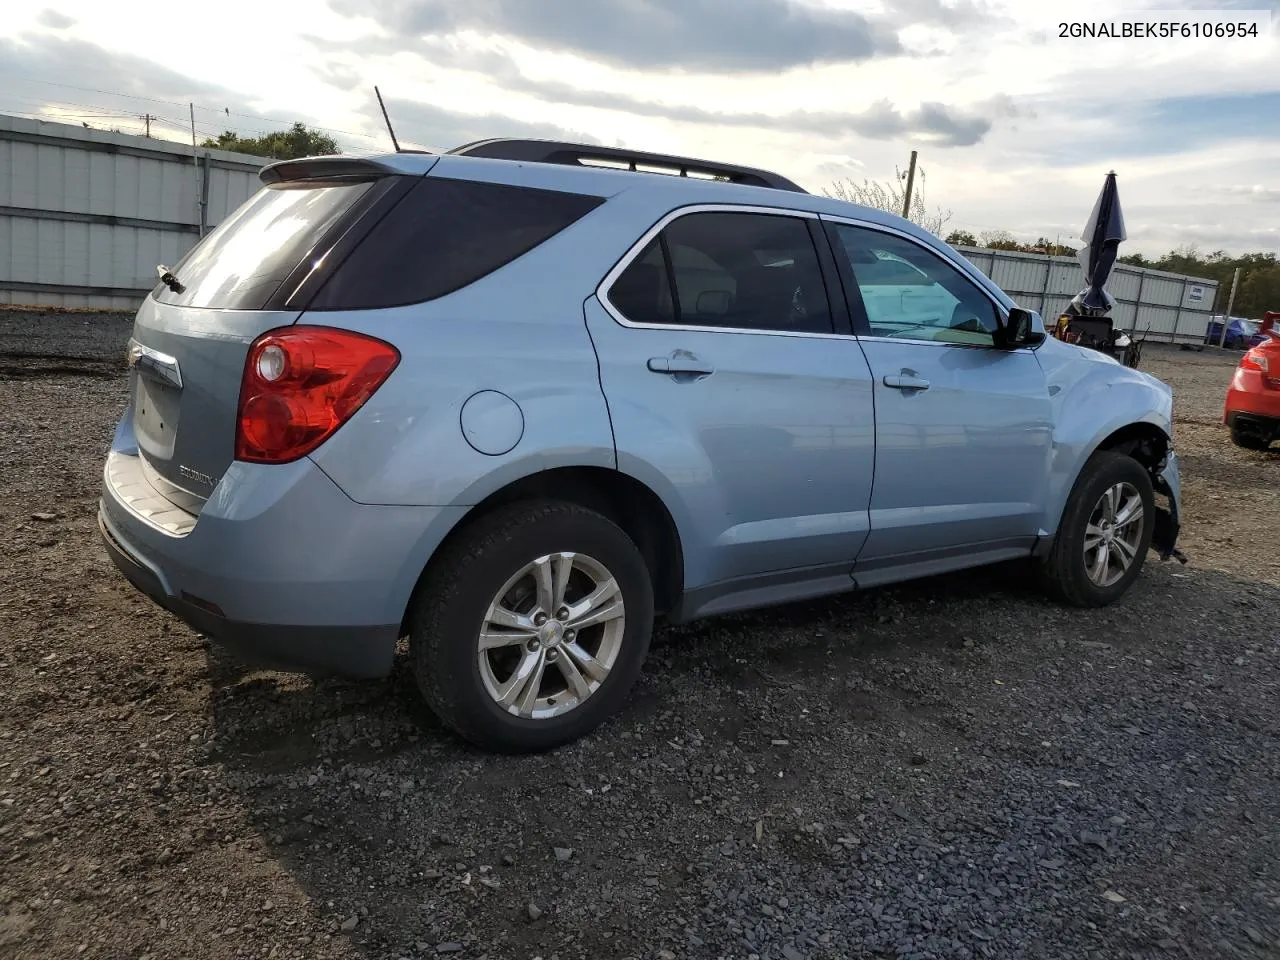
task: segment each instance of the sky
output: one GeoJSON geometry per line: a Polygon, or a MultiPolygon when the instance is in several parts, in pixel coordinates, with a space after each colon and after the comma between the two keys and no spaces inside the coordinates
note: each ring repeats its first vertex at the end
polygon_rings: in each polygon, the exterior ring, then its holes
{"type": "Polygon", "coordinates": [[[346,152],[373,153],[391,149],[372,88],[380,87],[402,146],[441,150],[490,136],[551,137],[772,168],[817,194],[839,179],[891,181],[917,150],[925,203],[950,215],[945,230],[1005,230],[1026,242],[1041,237],[1076,245],[1107,172],[1115,170],[1129,236],[1121,251],[1152,256],[1190,245],[1203,252],[1280,251],[1280,8],[1266,1],[1072,0],[1070,7],[1041,0],[315,0],[307,5],[238,0],[194,5],[132,0],[38,0],[0,20],[0,112],[141,133],[144,114],[152,114],[151,135],[190,140],[190,102],[200,138],[228,129],[252,136],[300,121],[331,131],[346,152]],[[1060,38],[1063,23],[1200,22],[1257,22],[1257,37],[1060,38]]]}

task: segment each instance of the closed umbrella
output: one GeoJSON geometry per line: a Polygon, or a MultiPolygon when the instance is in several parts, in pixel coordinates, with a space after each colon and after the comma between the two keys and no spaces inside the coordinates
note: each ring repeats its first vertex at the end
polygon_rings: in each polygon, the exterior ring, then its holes
{"type": "Polygon", "coordinates": [[[1116,176],[1113,170],[1108,175],[1081,237],[1085,244],[1076,254],[1084,271],[1087,287],[1072,300],[1073,312],[1085,316],[1106,316],[1116,301],[1105,288],[1116,260],[1118,247],[1127,237],[1116,184],[1116,176]]]}
{"type": "Polygon", "coordinates": [[[1113,170],[1108,174],[1081,236],[1083,244],[1077,255],[1085,276],[1086,287],[1071,300],[1060,320],[1059,328],[1064,336],[1070,336],[1073,329],[1079,327],[1076,337],[1087,335],[1091,345],[1115,355],[1115,350],[1123,350],[1122,362],[1131,367],[1138,366],[1142,344],[1123,332],[1116,332],[1109,314],[1116,301],[1105,288],[1117,260],[1118,246],[1127,236],[1116,184],[1116,176],[1113,170]]]}

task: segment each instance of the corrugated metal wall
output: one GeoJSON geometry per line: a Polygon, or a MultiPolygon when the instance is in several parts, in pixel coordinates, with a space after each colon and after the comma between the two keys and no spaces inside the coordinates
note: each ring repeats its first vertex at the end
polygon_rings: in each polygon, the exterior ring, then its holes
{"type": "MultiPolygon", "coordinates": [[[[1112,315],[1119,327],[1142,334],[1146,330],[1148,338],[1197,342],[1203,340],[1218,291],[1218,281],[1175,274],[1117,263],[1106,288],[1117,301],[1112,315]]],[[[956,248],[978,268],[1024,307],[1038,312],[1050,326],[1084,286],[1084,273],[1074,257],[1056,257],[965,246],[956,248]]]]}
{"type": "Polygon", "coordinates": [[[263,159],[224,151],[200,149],[193,160],[192,147],[173,142],[0,115],[0,303],[132,310],[155,284],[157,263],[174,264],[200,238],[202,197],[206,230],[213,228],[257,190],[263,159]]]}

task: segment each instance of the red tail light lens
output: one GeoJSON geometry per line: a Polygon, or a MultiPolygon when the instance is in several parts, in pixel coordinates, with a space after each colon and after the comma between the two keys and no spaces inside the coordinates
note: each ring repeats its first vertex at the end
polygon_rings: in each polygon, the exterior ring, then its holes
{"type": "Polygon", "coordinates": [[[251,345],[243,374],[237,419],[236,458],[243,461],[278,464],[293,461],[313,451],[347,421],[382,384],[399,363],[400,355],[394,347],[380,340],[357,333],[324,327],[294,326],[266,333],[251,345]]]}
{"type": "Polygon", "coordinates": [[[1246,352],[1241,359],[1239,364],[1240,368],[1245,369],[1259,371],[1264,373],[1268,372],[1268,361],[1266,356],[1257,348],[1253,348],[1246,352]]]}

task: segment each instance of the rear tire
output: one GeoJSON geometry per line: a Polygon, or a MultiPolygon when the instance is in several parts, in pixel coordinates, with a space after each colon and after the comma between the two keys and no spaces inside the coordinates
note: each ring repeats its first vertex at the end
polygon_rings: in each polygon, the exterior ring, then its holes
{"type": "Polygon", "coordinates": [[[1270,445],[1268,441],[1254,434],[1242,431],[1234,425],[1230,430],[1231,440],[1235,445],[1247,450],[1266,450],[1270,445]]]}
{"type": "Polygon", "coordinates": [[[1055,541],[1039,572],[1042,585],[1056,600],[1076,607],[1091,608],[1107,606],[1122,597],[1140,573],[1152,540],[1155,515],[1152,481],[1146,469],[1132,457],[1109,451],[1096,452],[1083,467],[1066,505],[1055,541]],[[1125,515],[1140,508],[1140,516],[1125,515]]]}
{"type": "Polygon", "coordinates": [[[653,590],[645,560],[627,534],[605,516],[568,502],[540,501],[509,505],[477,520],[435,557],[409,611],[411,654],[418,685],[428,704],[446,726],[480,748],[505,753],[539,752],[562,746],[591,732],[618,710],[639,674],[648,649],[654,617],[653,590]]]}

